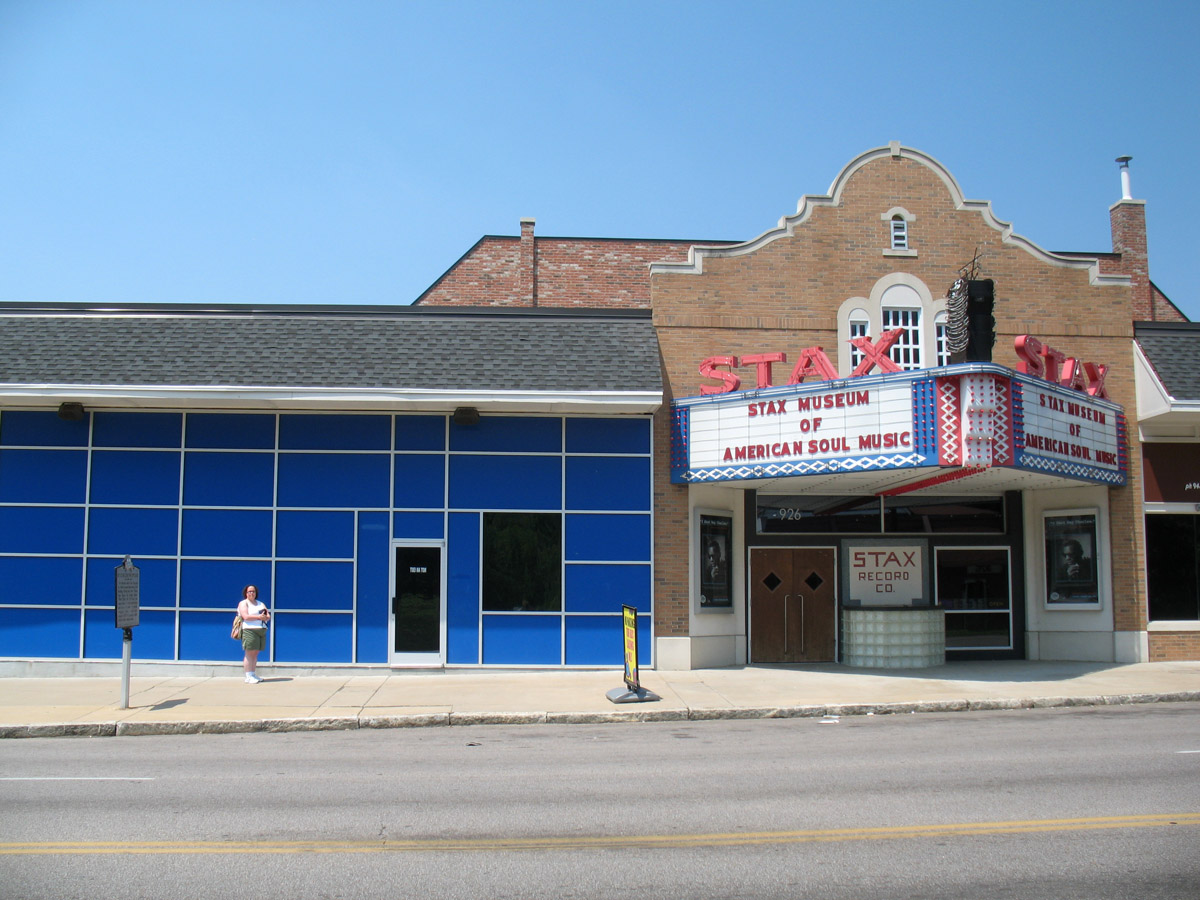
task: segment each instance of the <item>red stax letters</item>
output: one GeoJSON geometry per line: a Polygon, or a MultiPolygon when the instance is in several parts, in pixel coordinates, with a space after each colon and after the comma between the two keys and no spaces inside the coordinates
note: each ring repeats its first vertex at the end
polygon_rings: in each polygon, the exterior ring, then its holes
{"type": "Polygon", "coordinates": [[[873,345],[869,337],[859,337],[853,338],[848,341],[864,353],[864,358],[852,372],[851,377],[863,376],[878,364],[881,373],[890,373],[902,371],[900,367],[886,355],[889,349],[904,333],[902,329],[896,329],[883,332],[877,345],[873,345]]]}
{"type": "Polygon", "coordinates": [[[1017,368],[1022,373],[1047,380],[1088,394],[1099,399],[1109,399],[1104,382],[1109,367],[1104,364],[1088,362],[1071,357],[1043,343],[1031,335],[1022,335],[1015,338],[1014,347],[1019,360],[1017,368]]]}

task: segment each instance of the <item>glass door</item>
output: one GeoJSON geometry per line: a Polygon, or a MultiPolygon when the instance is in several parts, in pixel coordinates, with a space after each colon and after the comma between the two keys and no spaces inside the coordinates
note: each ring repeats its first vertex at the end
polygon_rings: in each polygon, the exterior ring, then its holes
{"type": "Polygon", "coordinates": [[[391,605],[391,664],[396,665],[443,665],[445,640],[443,549],[441,544],[393,544],[393,595],[391,605]]]}
{"type": "Polygon", "coordinates": [[[1004,650],[1014,648],[1013,614],[1009,574],[1009,549],[1002,547],[940,548],[936,549],[936,581],[938,602],[945,610],[946,650],[1004,650]]]}

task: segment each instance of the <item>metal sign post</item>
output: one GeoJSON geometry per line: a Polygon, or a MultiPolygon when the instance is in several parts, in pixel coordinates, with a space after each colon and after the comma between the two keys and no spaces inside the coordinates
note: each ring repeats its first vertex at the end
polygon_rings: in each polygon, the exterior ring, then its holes
{"type": "Polygon", "coordinates": [[[140,614],[140,569],[132,564],[130,557],[126,555],[123,564],[115,568],[115,626],[123,630],[122,653],[122,688],[121,709],[129,709],[129,686],[132,643],[132,628],[139,624],[140,614]]]}
{"type": "Polygon", "coordinates": [[[637,613],[636,608],[626,605],[622,607],[623,613],[624,675],[625,688],[613,688],[605,694],[612,703],[656,701],[661,699],[658,695],[641,687],[638,668],[637,613]]]}

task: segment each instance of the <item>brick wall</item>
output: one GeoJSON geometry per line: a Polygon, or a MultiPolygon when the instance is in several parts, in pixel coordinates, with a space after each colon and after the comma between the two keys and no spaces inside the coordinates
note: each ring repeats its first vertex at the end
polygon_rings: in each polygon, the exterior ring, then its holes
{"type": "Polygon", "coordinates": [[[1148,633],[1149,661],[1175,661],[1200,659],[1200,632],[1156,632],[1148,633]]]}
{"type": "Polygon", "coordinates": [[[533,219],[521,220],[521,237],[485,236],[415,302],[426,306],[531,306],[561,308],[648,308],[650,301],[649,264],[661,261],[683,261],[694,241],[535,237],[533,219]]]}

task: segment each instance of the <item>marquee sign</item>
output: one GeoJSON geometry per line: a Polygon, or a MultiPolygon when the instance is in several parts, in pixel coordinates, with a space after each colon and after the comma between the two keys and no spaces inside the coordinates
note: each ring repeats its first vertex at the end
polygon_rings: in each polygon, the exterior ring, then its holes
{"type": "Polygon", "coordinates": [[[1121,485],[1126,481],[1125,420],[1121,407],[1099,396],[1103,391],[1103,372],[1093,370],[1100,381],[1096,395],[1089,393],[1085,374],[1072,387],[986,363],[968,363],[940,368],[709,394],[673,402],[672,483],[714,482],[865,471],[927,468],[945,474],[951,466],[964,473],[997,466],[1029,470],[1095,483],[1121,485]]]}

